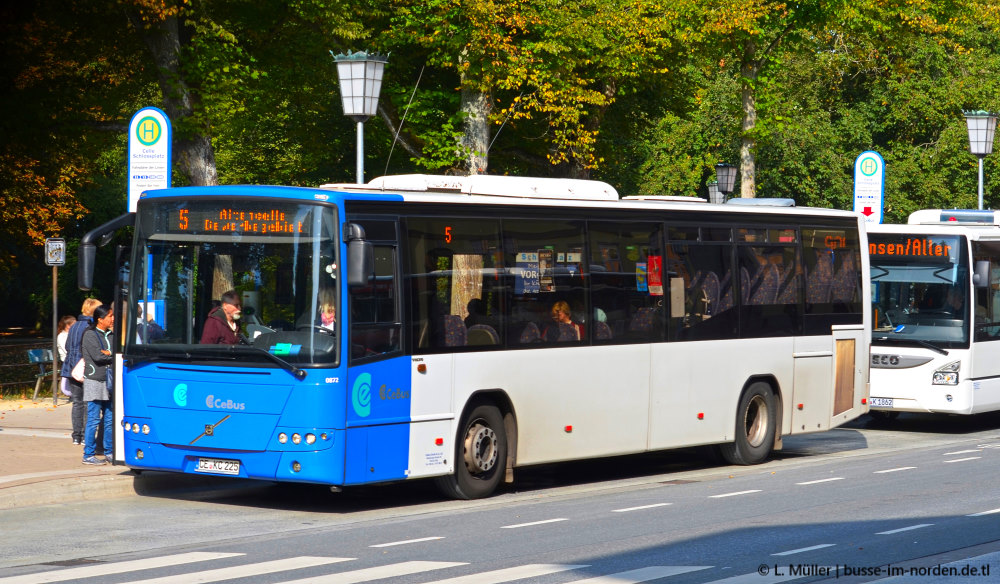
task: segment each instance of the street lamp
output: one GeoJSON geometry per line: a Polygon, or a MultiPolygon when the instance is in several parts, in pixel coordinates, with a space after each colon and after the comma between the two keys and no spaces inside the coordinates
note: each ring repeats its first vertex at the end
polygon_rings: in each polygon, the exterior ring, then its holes
{"type": "Polygon", "coordinates": [[[716,166],[716,176],[718,183],[718,190],[725,196],[733,192],[736,175],[736,167],[727,163],[718,163],[716,166]]]}
{"type": "Polygon", "coordinates": [[[980,110],[978,111],[964,111],[968,130],[970,152],[978,157],[978,209],[983,210],[983,159],[992,152],[993,143],[997,122],[997,114],[980,110]]]}
{"type": "Polygon", "coordinates": [[[720,204],[725,203],[726,195],[719,190],[717,181],[708,181],[707,183],[709,199],[709,202],[713,204],[720,204]]]}
{"type": "Polygon", "coordinates": [[[330,52],[337,65],[344,115],[357,122],[357,184],[364,184],[363,143],[363,126],[365,121],[375,114],[379,97],[385,65],[388,60],[388,55],[370,54],[364,51],[344,54],[335,54],[330,52]]]}

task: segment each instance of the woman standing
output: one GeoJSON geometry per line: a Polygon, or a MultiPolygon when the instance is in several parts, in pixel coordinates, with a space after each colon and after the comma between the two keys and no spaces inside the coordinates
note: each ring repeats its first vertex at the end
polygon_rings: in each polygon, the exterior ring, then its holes
{"type": "Polygon", "coordinates": [[[83,386],[83,398],[87,405],[87,417],[83,458],[83,464],[100,465],[112,461],[113,443],[113,417],[110,392],[108,387],[112,378],[108,367],[113,363],[112,349],[113,345],[112,330],[114,315],[112,308],[107,305],[101,305],[94,310],[92,324],[84,334],[81,345],[85,366],[83,386]],[[102,417],[104,432],[103,436],[104,458],[95,457],[98,426],[102,424],[102,417]]]}
{"type": "MultiPolygon", "coordinates": [[[[75,324],[77,319],[71,315],[65,315],[59,319],[57,329],[57,347],[59,360],[57,361],[60,365],[66,361],[67,353],[67,340],[69,331],[73,324],[75,324]]],[[[67,386],[67,377],[61,377],[61,381],[60,388],[62,393],[67,396],[72,396],[71,392],[67,386]]]]}
{"type": "Polygon", "coordinates": [[[82,382],[72,378],[72,371],[75,366],[82,358],[82,337],[92,323],[92,317],[94,310],[102,304],[100,300],[93,298],[86,298],[82,304],[81,313],[69,330],[66,342],[66,354],[61,369],[61,375],[66,386],[70,393],[70,400],[73,404],[71,417],[72,421],[72,440],[74,445],[79,445],[83,443],[86,414],[86,408],[83,398],[83,387],[82,382]]]}

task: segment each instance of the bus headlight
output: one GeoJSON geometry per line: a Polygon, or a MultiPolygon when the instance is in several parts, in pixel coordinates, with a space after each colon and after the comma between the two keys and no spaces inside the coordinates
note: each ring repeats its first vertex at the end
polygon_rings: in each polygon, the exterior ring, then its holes
{"type": "Polygon", "coordinates": [[[959,381],[959,377],[960,361],[954,361],[934,371],[932,378],[932,385],[957,385],[959,381]]]}

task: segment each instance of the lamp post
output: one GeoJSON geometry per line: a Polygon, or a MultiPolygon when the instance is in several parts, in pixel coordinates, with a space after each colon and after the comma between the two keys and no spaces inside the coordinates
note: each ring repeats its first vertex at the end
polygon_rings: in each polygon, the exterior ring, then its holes
{"type": "Polygon", "coordinates": [[[376,111],[385,65],[389,59],[387,55],[372,54],[362,51],[344,54],[335,54],[329,51],[337,64],[338,75],[344,114],[357,123],[357,184],[364,184],[363,141],[363,125],[376,111]]]}
{"type": "Polygon", "coordinates": [[[718,163],[716,166],[716,176],[718,184],[718,189],[724,197],[728,195],[733,191],[736,175],[736,167],[727,163],[718,163]]]}
{"type": "Polygon", "coordinates": [[[970,152],[978,158],[978,209],[983,210],[983,159],[992,152],[993,143],[997,122],[997,114],[991,112],[979,110],[980,111],[964,111],[969,137],[969,144],[970,152]]]}
{"type": "Polygon", "coordinates": [[[719,190],[717,181],[708,181],[707,183],[709,199],[709,202],[713,204],[723,204],[725,201],[726,195],[719,190]]]}

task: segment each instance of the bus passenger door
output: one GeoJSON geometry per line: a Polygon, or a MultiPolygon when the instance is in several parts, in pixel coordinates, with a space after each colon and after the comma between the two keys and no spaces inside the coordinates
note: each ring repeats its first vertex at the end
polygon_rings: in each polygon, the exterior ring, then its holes
{"type": "Polygon", "coordinates": [[[794,362],[794,390],[790,403],[784,403],[785,411],[791,410],[791,427],[783,430],[793,434],[826,430],[844,423],[862,414],[856,408],[863,408],[861,397],[867,397],[867,346],[864,327],[852,325],[833,325],[831,336],[809,337],[799,337],[795,339],[794,362]]]}
{"type": "Polygon", "coordinates": [[[359,484],[402,479],[407,477],[411,391],[408,359],[402,355],[397,247],[394,241],[387,241],[393,231],[380,225],[364,225],[368,233],[381,240],[373,241],[374,263],[373,271],[365,285],[350,287],[348,291],[347,326],[343,329],[349,331],[349,361],[345,449],[345,484],[359,484]]]}

